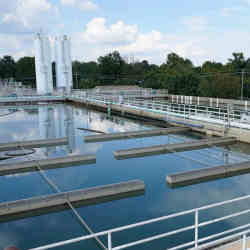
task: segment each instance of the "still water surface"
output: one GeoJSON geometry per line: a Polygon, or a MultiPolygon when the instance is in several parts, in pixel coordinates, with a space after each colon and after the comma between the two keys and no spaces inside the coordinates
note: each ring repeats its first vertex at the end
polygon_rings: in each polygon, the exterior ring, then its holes
{"type": "MultiPolygon", "coordinates": [[[[96,164],[86,165],[45,171],[46,175],[56,184],[61,191],[67,191],[137,179],[143,180],[145,184],[145,193],[132,197],[93,205],[78,207],[77,210],[94,232],[97,232],[197,207],[249,194],[249,174],[240,176],[172,189],[166,185],[165,178],[168,174],[195,169],[243,161],[250,157],[246,152],[250,150],[250,146],[239,144],[230,148],[229,154],[225,155],[223,148],[218,147],[173,154],[169,154],[116,161],[112,153],[117,150],[161,144],[174,143],[199,139],[200,135],[188,133],[174,135],[94,143],[84,143],[83,137],[94,133],[76,129],[80,127],[110,132],[118,132],[150,129],[154,127],[118,117],[107,118],[106,114],[69,105],[59,104],[49,106],[39,106],[27,108],[18,108],[18,112],[0,118],[0,142],[18,141],[36,139],[58,138],[66,136],[70,139],[68,145],[37,149],[30,159],[40,159],[79,154],[96,154],[97,160],[96,164]],[[186,157],[201,161],[204,164],[185,158],[186,157]],[[241,152],[243,148],[245,153],[241,152]]],[[[0,222],[0,250],[10,245],[15,245],[23,250],[88,234],[70,210],[62,210],[38,215],[31,217],[0,222]]],[[[22,199],[42,195],[51,194],[55,192],[38,172],[0,176],[0,202],[22,199]]],[[[118,233],[113,234],[114,246],[194,224],[194,217],[190,215],[118,233]]],[[[164,249],[193,240],[194,232],[190,231],[173,237],[144,244],[129,249],[164,249]]],[[[250,201],[240,203],[202,212],[200,216],[201,221],[228,214],[249,207],[250,201]]],[[[249,217],[242,216],[236,219],[232,219],[200,229],[200,237],[249,222],[249,217]]],[[[93,239],[88,241],[57,248],[65,250],[86,249],[90,250],[100,249],[93,239]]],[[[10,162],[27,160],[25,156],[17,158],[1,161],[0,164],[10,162]]],[[[0,113],[9,113],[7,109],[1,109],[0,113]]],[[[104,236],[103,240],[107,245],[107,240],[104,236]]]]}

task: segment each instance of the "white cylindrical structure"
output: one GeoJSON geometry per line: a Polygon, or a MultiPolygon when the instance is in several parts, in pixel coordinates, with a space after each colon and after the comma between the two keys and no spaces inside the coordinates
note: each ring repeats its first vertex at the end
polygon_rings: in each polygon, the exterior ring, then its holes
{"type": "Polygon", "coordinates": [[[36,83],[37,93],[41,95],[49,94],[53,92],[52,68],[51,54],[50,43],[48,38],[38,33],[35,38],[35,58],[36,78],[36,83]]]}
{"type": "Polygon", "coordinates": [[[71,49],[71,41],[69,37],[66,43],[67,47],[67,63],[69,70],[69,88],[72,89],[73,87],[73,81],[72,68],[72,64],[71,49]]]}
{"type": "MultiPolygon", "coordinates": [[[[43,139],[55,139],[56,137],[56,129],[55,122],[56,120],[54,116],[54,110],[52,107],[44,106],[40,106],[39,109],[39,129],[40,137],[43,139]]],[[[45,152],[45,153],[47,156],[52,153],[56,152],[56,147],[54,146],[55,147],[50,147],[44,148],[45,152]]]]}
{"type": "Polygon", "coordinates": [[[53,83],[52,68],[52,64],[51,49],[50,42],[48,38],[46,36],[45,43],[45,47],[46,61],[48,68],[48,78],[47,93],[53,93],[53,83]]]}
{"type": "Polygon", "coordinates": [[[68,151],[69,153],[73,153],[76,149],[75,133],[74,124],[73,108],[70,106],[65,106],[64,112],[65,120],[64,119],[66,137],[67,137],[69,142],[68,147],[68,151]]]}
{"type": "Polygon", "coordinates": [[[57,89],[62,90],[67,92],[65,93],[70,93],[73,84],[72,73],[72,64],[70,43],[70,39],[65,35],[61,37],[57,37],[55,40],[55,52],[56,72],[56,83],[57,89]]]}

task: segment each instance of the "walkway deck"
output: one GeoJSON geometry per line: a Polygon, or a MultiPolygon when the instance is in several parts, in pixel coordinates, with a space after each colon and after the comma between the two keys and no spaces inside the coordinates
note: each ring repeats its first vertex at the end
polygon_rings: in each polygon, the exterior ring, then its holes
{"type": "MultiPolygon", "coordinates": [[[[222,246],[213,248],[213,250],[242,250],[242,240],[237,240],[237,241],[227,244],[226,244],[222,246]]],[[[250,250],[250,239],[247,239],[246,248],[246,250],[250,250]]]]}

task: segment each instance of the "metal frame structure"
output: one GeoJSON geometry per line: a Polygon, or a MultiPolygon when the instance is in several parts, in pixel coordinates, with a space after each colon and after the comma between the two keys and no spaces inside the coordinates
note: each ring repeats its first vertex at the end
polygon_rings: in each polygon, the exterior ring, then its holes
{"type": "Polygon", "coordinates": [[[219,244],[228,242],[230,240],[234,240],[241,235],[243,244],[242,250],[247,250],[246,245],[247,236],[250,232],[250,223],[219,233],[213,234],[203,238],[199,238],[199,229],[206,226],[222,221],[240,216],[245,215],[250,213],[250,209],[245,210],[202,222],[200,222],[200,212],[206,210],[217,207],[219,207],[245,200],[250,200],[250,195],[241,197],[221,202],[212,204],[198,208],[193,209],[156,218],[124,226],[101,232],[67,240],[35,248],[29,250],[42,250],[54,248],[82,241],[89,239],[106,235],[108,238],[108,250],[116,250],[125,249],[134,246],[139,245],[159,239],[163,238],[183,232],[191,230],[195,231],[194,232],[194,240],[168,249],[169,250],[174,250],[181,249],[185,247],[193,247],[192,249],[198,250],[199,249],[204,249],[210,246],[214,246],[219,244]],[[158,222],[182,216],[184,215],[194,215],[194,224],[168,232],[161,234],[156,235],[146,238],[124,244],[117,246],[113,246],[112,234],[115,233],[158,222]],[[225,236],[229,234],[232,235],[225,236]]]}
{"type": "Polygon", "coordinates": [[[185,120],[197,120],[201,121],[208,122],[220,125],[224,127],[236,127],[246,129],[250,129],[250,116],[249,118],[249,122],[242,121],[242,115],[245,111],[231,107],[229,105],[222,107],[215,107],[190,104],[176,103],[163,103],[158,101],[146,100],[140,100],[135,98],[135,96],[123,95],[122,100],[119,95],[104,95],[93,92],[83,91],[74,91],[67,97],[80,100],[87,101],[99,102],[107,104],[115,104],[130,107],[136,109],[158,113],[172,116],[181,118],[185,120]]]}

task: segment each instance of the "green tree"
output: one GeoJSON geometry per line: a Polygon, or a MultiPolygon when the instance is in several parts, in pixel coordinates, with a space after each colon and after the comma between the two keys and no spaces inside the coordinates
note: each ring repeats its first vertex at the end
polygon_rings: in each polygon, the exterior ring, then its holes
{"type": "Polygon", "coordinates": [[[114,51],[113,53],[110,53],[104,56],[100,56],[98,59],[98,64],[100,72],[101,73],[105,75],[110,75],[114,76],[115,79],[119,79],[124,67],[125,63],[124,59],[121,57],[118,51],[114,51]]]}
{"type": "Polygon", "coordinates": [[[207,73],[222,72],[225,70],[223,64],[221,63],[207,61],[203,63],[201,68],[201,72],[199,73],[207,73]]]}
{"type": "Polygon", "coordinates": [[[166,63],[161,65],[161,70],[166,71],[171,74],[175,74],[183,72],[191,71],[193,67],[193,66],[192,62],[188,59],[185,59],[181,57],[175,53],[172,53],[168,54],[166,59],[166,63]]]}
{"type": "Polygon", "coordinates": [[[236,76],[232,75],[224,74],[216,74],[216,75],[205,77],[202,80],[199,88],[199,92],[201,96],[215,97],[224,98],[239,98],[240,94],[240,78],[236,76]]]}
{"type": "Polygon", "coordinates": [[[7,55],[2,58],[0,58],[0,78],[4,79],[5,78],[14,78],[16,75],[16,64],[14,60],[11,56],[7,55]]]}
{"type": "Polygon", "coordinates": [[[32,85],[34,88],[35,86],[35,79],[36,75],[35,70],[35,58],[33,57],[23,57],[19,59],[16,64],[16,80],[20,81],[25,85],[32,85]]]}
{"type": "Polygon", "coordinates": [[[200,80],[198,75],[196,72],[192,62],[188,59],[183,58],[175,53],[171,53],[167,55],[166,62],[160,66],[158,76],[158,80],[161,84],[161,88],[168,89],[169,93],[187,95],[196,95],[198,92],[198,88],[200,80]]]}
{"type": "Polygon", "coordinates": [[[153,70],[146,74],[146,75],[143,81],[143,87],[156,89],[160,89],[164,87],[163,86],[164,81],[160,74],[159,75],[159,70],[153,70]]]}
{"type": "Polygon", "coordinates": [[[19,59],[16,64],[16,77],[21,79],[27,77],[35,77],[35,58],[33,57],[23,57],[19,59]]]}
{"type": "Polygon", "coordinates": [[[232,71],[238,71],[236,72],[243,70],[245,67],[247,63],[242,52],[238,53],[233,52],[235,53],[231,54],[233,55],[233,58],[231,58],[227,61],[230,61],[228,62],[228,66],[231,67],[232,71]]]}

